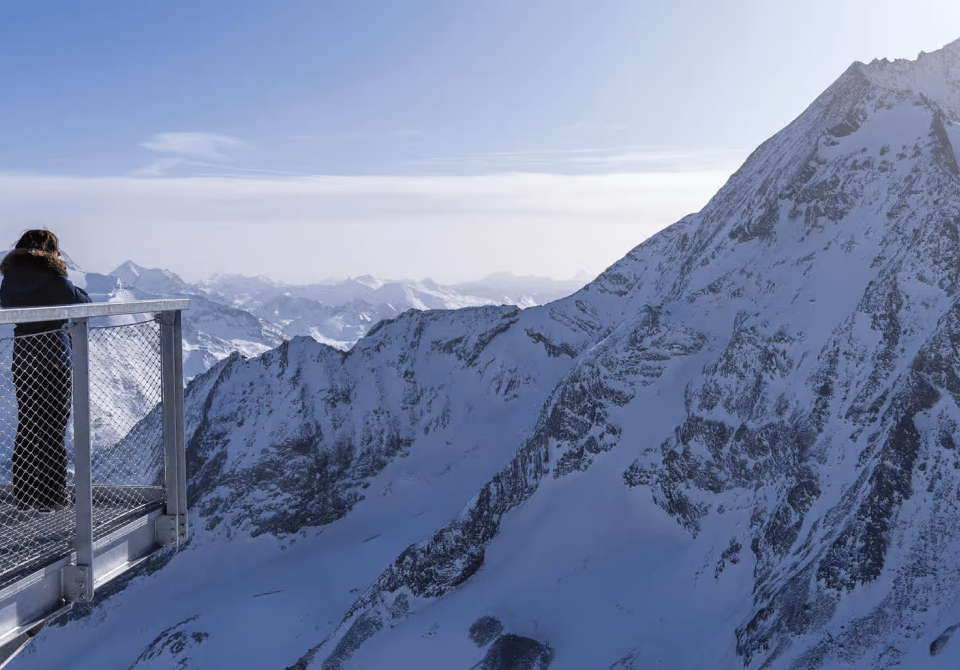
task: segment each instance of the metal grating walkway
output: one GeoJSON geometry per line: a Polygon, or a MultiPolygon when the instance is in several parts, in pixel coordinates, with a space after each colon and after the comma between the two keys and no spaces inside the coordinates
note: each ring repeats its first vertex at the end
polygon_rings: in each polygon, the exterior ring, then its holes
{"type": "MultiPolygon", "coordinates": [[[[27,513],[18,511],[12,498],[4,499],[0,493],[0,590],[35,571],[71,556],[75,549],[76,531],[76,511],[73,506],[49,513],[27,513]]],[[[141,495],[139,503],[132,507],[129,497],[116,497],[112,503],[108,500],[93,506],[94,542],[104,539],[130,522],[163,508],[163,489],[157,487],[151,491],[144,491],[153,495],[141,495]]]]}

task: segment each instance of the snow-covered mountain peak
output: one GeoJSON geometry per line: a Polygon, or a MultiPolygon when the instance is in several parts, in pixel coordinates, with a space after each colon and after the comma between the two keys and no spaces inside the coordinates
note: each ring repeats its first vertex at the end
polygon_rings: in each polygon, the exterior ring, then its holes
{"type": "MultiPolygon", "coordinates": [[[[697,260],[676,272],[665,269],[679,291],[690,285],[693,275],[723,257],[733,245],[755,243],[783,252],[781,245],[803,239],[814,251],[809,233],[848,218],[851,213],[861,211],[866,218],[899,219],[907,209],[918,215],[931,209],[935,201],[956,192],[960,179],[957,150],[960,144],[960,59],[956,44],[914,61],[854,63],[794,121],[759,147],[702,211],[677,225],[690,229],[677,240],[696,254],[697,260]]],[[[923,215],[904,219],[904,229],[915,230],[923,215]]],[[[859,231],[877,230],[874,222],[859,231]]]]}
{"type": "Polygon", "coordinates": [[[868,78],[873,85],[885,90],[896,97],[921,96],[926,102],[935,105],[953,121],[960,121],[960,38],[938,50],[930,53],[921,52],[915,60],[899,59],[894,61],[876,60],[867,65],[857,64],[862,73],[868,78]]]}
{"type": "Polygon", "coordinates": [[[120,279],[129,286],[135,286],[141,290],[156,294],[172,294],[185,292],[187,285],[178,275],[168,270],[156,268],[146,268],[128,260],[122,264],[110,274],[120,279]]]}
{"type": "Polygon", "coordinates": [[[369,275],[364,275],[347,280],[374,290],[378,289],[386,283],[385,281],[369,275]]]}

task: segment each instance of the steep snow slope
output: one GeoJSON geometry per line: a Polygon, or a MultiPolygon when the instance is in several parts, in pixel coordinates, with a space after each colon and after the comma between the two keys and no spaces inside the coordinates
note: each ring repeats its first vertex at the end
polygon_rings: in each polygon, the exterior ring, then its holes
{"type": "Polygon", "coordinates": [[[194,540],[185,552],[159,561],[122,593],[94,607],[93,616],[46,633],[16,668],[53,667],[70,657],[75,667],[481,668],[791,668],[954,668],[960,612],[957,427],[960,420],[958,265],[960,261],[960,133],[960,41],[912,62],[854,64],[791,125],[759,148],[707,206],[646,242],[572,297],[523,311],[502,307],[407,313],[372,330],[347,354],[300,337],[252,361],[233,356],[192,382],[187,393],[194,540]]]}

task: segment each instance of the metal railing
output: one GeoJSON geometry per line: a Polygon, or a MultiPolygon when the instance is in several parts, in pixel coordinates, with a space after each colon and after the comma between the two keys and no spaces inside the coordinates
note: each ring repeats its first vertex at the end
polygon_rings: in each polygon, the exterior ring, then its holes
{"type": "Polygon", "coordinates": [[[140,562],[159,547],[177,547],[187,539],[181,324],[180,311],[190,307],[187,299],[0,310],[0,328],[12,332],[0,335],[0,667],[47,622],[77,603],[92,601],[95,588],[140,562]],[[56,330],[14,336],[9,325],[39,323],[56,330]]]}

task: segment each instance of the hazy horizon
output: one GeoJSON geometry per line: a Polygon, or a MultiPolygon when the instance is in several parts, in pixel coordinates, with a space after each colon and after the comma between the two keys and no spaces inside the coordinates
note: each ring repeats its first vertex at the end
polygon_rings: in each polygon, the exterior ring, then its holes
{"type": "MultiPolygon", "coordinates": [[[[130,262],[145,270],[159,270],[171,272],[187,283],[198,284],[237,277],[248,279],[263,279],[282,286],[301,287],[311,284],[330,285],[352,281],[371,280],[378,282],[421,283],[433,282],[441,286],[453,286],[496,281],[499,277],[514,280],[548,281],[558,284],[576,283],[592,281],[597,276],[583,273],[568,278],[557,278],[531,274],[521,275],[504,271],[491,273],[476,279],[449,283],[437,281],[430,277],[415,278],[411,277],[391,277],[368,274],[352,276],[326,277],[307,283],[282,282],[263,275],[235,273],[217,273],[195,278],[189,278],[178,272],[173,268],[150,266],[139,263],[134,259],[129,259],[109,269],[91,269],[80,266],[74,263],[81,272],[109,275],[114,273],[123,265],[130,262]]],[[[63,254],[73,261],[68,249],[62,248],[63,254]]]]}

